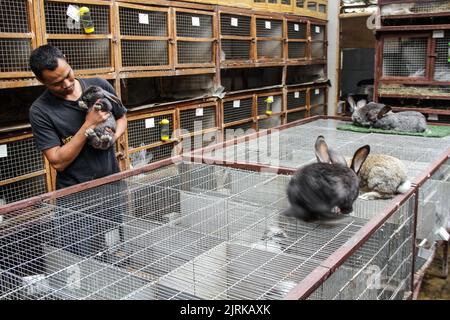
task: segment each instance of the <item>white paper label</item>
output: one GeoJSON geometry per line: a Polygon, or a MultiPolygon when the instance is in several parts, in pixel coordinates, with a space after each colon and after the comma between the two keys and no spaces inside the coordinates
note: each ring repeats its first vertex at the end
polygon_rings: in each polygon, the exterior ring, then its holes
{"type": "Polygon", "coordinates": [[[428,116],[428,120],[433,121],[438,121],[439,119],[437,114],[429,114],[428,116]]]}
{"type": "Polygon", "coordinates": [[[231,26],[238,27],[238,19],[236,18],[231,18],[231,26]]]}
{"type": "Polygon", "coordinates": [[[433,31],[433,38],[444,38],[445,35],[444,30],[437,30],[433,31]]]}
{"type": "Polygon", "coordinates": [[[200,26],[200,18],[198,17],[192,17],[192,25],[195,26],[200,26]]]}
{"type": "Polygon", "coordinates": [[[7,157],[7,146],[5,143],[4,145],[0,145],[0,158],[7,157]]]}
{"type": "Polygon", "coordinates": [[[294,31],[297,31],[298,33],[299,29],[299,24],[294,24],[294,31]]]}
{"type": "Polygon", "coordinates": [[[147,118],[149,119],[145,119],[145,128],[153,128],[155,127],[155,123],[154,118],[147,118]]]}
{"type": "Polygon", "coordinates": [[[142,24],[149,24],[149,19],[148,14],[139,13],[139,23],[142,24]]]}
{"type": "Polygon", "coordinates": [[[267,29],[271,29],[271,21],[265,21],[265,28],[267,29]]]}
{"type": "Polygon", "coordinates": [[[240,106],[240,100],[237,100],[233,101],[233,108],[239,108],[240,106]]]}
{"type": "Polygon", "coordinates": [[[300,92],[295,92],[294,94],[294,98],[297,99],[300,97],[300,92]]]}
{"type": "Polygon", "coordinates": [[[315,95],[316,95],[320,94],[320,89],[315,89],[315,95]]]}
{"type": "Polygon", "coordinates": [[[320,26],[316,26],[315,28],[315,32],[317,33],[321,33],[321,30],[320,26]]]}
{"type": "Polygon", "coordinates": [[[196,116],[203,116],[203,108],[197,108],[196,111],[196,116]]]}
{"type": "Polygon", "coordinates": [[[77,22],[81,21],[80,20],[79,9],[79,7],[73,5],[69,5],[66,12],[67,16],[68,16],[77,22]]]}

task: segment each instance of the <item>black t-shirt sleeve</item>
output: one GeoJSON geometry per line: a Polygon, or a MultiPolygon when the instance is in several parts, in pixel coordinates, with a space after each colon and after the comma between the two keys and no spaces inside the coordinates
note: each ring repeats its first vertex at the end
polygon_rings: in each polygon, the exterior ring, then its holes
{"type": "Polygon", "coordinates": [[[32,130],[38,150],[43,151],[50,148],[61,145],[61,142],[49,118],[44,115],[37,107],[33,105],[30,109],[30,113],[29,113],[32,130]]]}

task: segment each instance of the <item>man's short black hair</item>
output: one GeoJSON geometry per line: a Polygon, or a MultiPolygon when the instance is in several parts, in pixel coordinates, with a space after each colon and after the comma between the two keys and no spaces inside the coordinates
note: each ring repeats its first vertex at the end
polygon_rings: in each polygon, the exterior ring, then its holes
{"type": "Polygon", "coordinates": [[[42,74],[44,70],[48,70],[52,71],[56,69],[58,65],[58,59],[66,60],[64,54],[57,48],[53,46],[49,45],[42,45],[34,50],[31,54],[29,60],[29,64],[31,69],[35,75],[38,79],[42,79],[42,74]]]}

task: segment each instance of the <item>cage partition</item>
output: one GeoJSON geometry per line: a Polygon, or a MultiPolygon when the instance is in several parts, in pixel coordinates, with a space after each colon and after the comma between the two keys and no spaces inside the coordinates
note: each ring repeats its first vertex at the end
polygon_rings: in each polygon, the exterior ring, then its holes
{"type": "Polygon", "coordinates": [[[309,116],[327,115],[327,95],[328,87],[326,86],[315,86],[310,88],[309,89],[309,116]]]}
{"type": "Polygon", "coordinates": [[[277,18],[273,18],[269,16],[255,16],[256,30],[256,56],[257,62],[276,62],[283,61],[284,57],[283,48],[283,41],[284,37],[283,30],[283,20],[277,18]]]}
{"type": "Polygon", "coordinates": [[[176,55],[175,66],[179,68],[186,67],[215,67],[215,48],[217,40],[217,36],[215,32],[216,18],[215,13],[203,11],[173,8],[175,19],[175,24],[174,28],[176,37],[175,38],[176,55]]]}
{"type": "Polygon", "coordinates": [[[296,19],[289,19],[289,17],[286,21],[287,35],[287,45],[288,49],[287,56],[288,61],[302,60],[306,60],[309,56],[308,47],[308,23],[306,20],[296,19]]]}
{"type": "Polygon", "coordinates": [[[238,14],[231,11],[219,11],[220,23],[220,56],[221,64],[226,66],[227,65],[247,63],[251,63],[253,60],[253,41],[252,30],[253,20],[251,15],[238,14]]]}
{"type": "Polygon", "coordinates": [[[0,205],[3,205],[21,200],[45,193],[51,190],[49,179],[49,167],[41,152],[37,150],[32,134],[26,134],[5,138],[0,138],[0,205]]]}
{"type": "Polygon", "coordinates": [[[240,123],[245,122],[253,121],[254,117],[254,94],[245,94],[226,98],[221,101],[223,114],[222,118],[224,127],[232,126],[240,123]]]}
{"type": "Polygon", "coordinates": [[[173,134],[177,125],[175,117],[175,111],[162,112],[147,113],[135,115],[128,115],[127,137],[129,158],[131,168],[141,167],[147,164],[171,157],[175,141],[173,134]]]}
{"type": "Polygon", "coordinates": [[[163,70],[173,68],[173,56],[172,52],[170,22],[169,9],[134,5],[121,3],[117,3],[119,17],[120,47],[120,55],[121,71],[150,70],[163,70]]]}
{"type": "Polygon", "coordinates": [[[326,60],[327,56],[327,43],[326,24],[322,23],[310,23],[310,36],[311,40],[310,47],[311,45],[310,51],[312,61],[313,60],[326,60]]]}
{"type": "Polygon", "coordinates": [[[112,17],[112,3],[107,1],[89,0],[75,3],[52,0],[41,0],[40,12],[43,37],[43,42],[58,47],[65,55],[69,64],[79,74],[97,74],[106,73],[114,71],[114,65],[112,39],[112,24],[114,20],[112,17]],[[89,8],[94,28],[94,32],[87,34],[81,24],[76,19],[79,8],[83,6],[89,8]],[[75,19],[68,16],[68,12],[74,12],[75,19]]]}
{"type": "Polygon", "coordinates": [[[33,75],[28,64],[28,60],[32,50],[37,47],[37,38],[35,20],[35,0],[31,1],[25,0],[5,0],[0,2],[0,79],[7,78],[32,77],[33,75]]]}

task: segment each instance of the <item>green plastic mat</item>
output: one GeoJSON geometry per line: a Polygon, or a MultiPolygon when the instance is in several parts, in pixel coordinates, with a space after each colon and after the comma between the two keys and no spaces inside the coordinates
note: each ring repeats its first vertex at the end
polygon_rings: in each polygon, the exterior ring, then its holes
{"type": "Polygon", "coordinates": [[[407,132],[391,130],[386,130],[375,128],[368,128],[364,127],[356,126],[352,124],[347,124],[343,125],[338,125],[337,128],[338,130],[351,131],[365,133],[372,133],[391,134],[400,135],[417,136],[435,138],[442,138],[450,135],[450,126],[443,126],[427,125],[428,129],[423,133],[407,132]]]}

